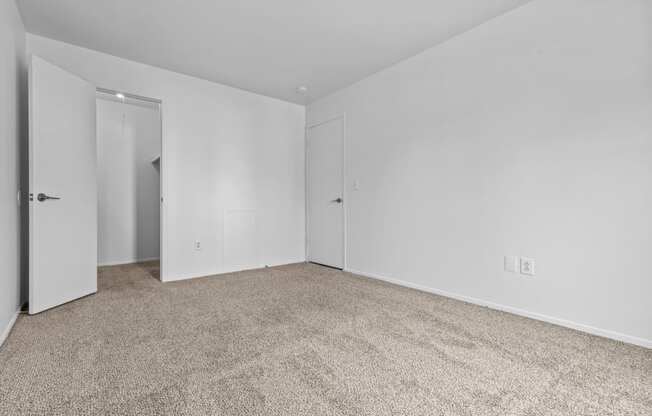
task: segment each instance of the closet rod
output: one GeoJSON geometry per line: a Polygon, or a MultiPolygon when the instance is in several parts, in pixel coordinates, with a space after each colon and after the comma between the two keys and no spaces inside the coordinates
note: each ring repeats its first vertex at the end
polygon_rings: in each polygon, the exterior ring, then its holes
{"type": "Polygon", "coordinates": [[[115,95],[119,93],[128,98],[143,101],[159,104],[163,102],[160,100],[146,97],[128,93],[116,91],[114,90],[97,87],[96,90],[98,92],[113,95],[115,95]]]}

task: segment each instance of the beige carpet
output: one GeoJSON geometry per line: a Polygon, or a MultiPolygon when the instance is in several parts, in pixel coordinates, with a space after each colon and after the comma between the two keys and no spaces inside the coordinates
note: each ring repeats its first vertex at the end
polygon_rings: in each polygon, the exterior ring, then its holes
{"type": "Polygon", "coordinates": [[[652,415],[652,351],[436,296],[375,281],[318,266],[300,264],[165,284],[153,278],[154,267],[116,266],[101,269],[97,294],[35,316],[21,316],[0,354],[0,415],[17,415],[502,415],[652,415]]]}

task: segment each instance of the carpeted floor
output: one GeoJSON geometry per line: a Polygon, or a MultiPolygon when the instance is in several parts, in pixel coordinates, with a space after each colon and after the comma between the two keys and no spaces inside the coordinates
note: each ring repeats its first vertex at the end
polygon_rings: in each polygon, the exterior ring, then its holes
{"type": "Polygon", "coordinates": [[[114,266],[100,269],[99,293],[34,316],[21,316],[0,352],[0,415],[475,415],[652,415],[652,351],[507,314],[313,265],[299,264],[164,284],[155,279],[155,265],[114,266]]]}

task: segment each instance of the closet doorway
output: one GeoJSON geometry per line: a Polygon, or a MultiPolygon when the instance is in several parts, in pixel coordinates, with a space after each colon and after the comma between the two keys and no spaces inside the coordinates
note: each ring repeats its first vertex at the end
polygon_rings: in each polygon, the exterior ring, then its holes
{"type": "Polygon", "coordinates": [[[161,101],[126,93],[97,88],[97,101],[96,99],[98,216],[98,266],[107,266],[136,264],[160,280],[162,185],[161,174],[162,154],[161,101]]]}

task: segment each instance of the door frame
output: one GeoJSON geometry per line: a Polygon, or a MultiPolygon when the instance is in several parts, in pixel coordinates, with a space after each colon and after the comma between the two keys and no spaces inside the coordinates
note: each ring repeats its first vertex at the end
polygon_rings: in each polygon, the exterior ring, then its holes
{"type": "Polygon", "coordinates": [[[346,149],[347,139],[347,130],[346,113],[341,113],[336,115],[311,124],[306,124],[304,132],[304,171],[305,183],[304,196],[305,222],[304,227],[306,231],[305,233],[304,256],[309,263],[309,252],[308,248],[309,236],[310,231],[308,227],[309,221],[309,181],[308,134],[308,130],[333,121],[341,120],[342,126],[342,188],[342,223],[342,241],[342,260],[343,258],[342,270],[348,270],[348,251],[347,247],[348,235],[348,222],[347,218],[348,194],[346,185],[348,181],[347,178],[347,153],[346,149]]]}
{"type": "Polygon", "coordinates": [[[129,98],[158,104],[159,108],[160,138],[159,180],[159,273],[159,280],[165,283],[164,272],[167,268],[165,262],[167,249],[166,226],[165,228],[166,218],[166,205],[168,192],[167,191],[166,169],[167,163],[163,163],[166,158],[166,144],[165,135],[163,127],[163,100],[156,98],[148,97],[126,92],[96,86],[96,92],[115,95],[119,93],[129,98]]]}

